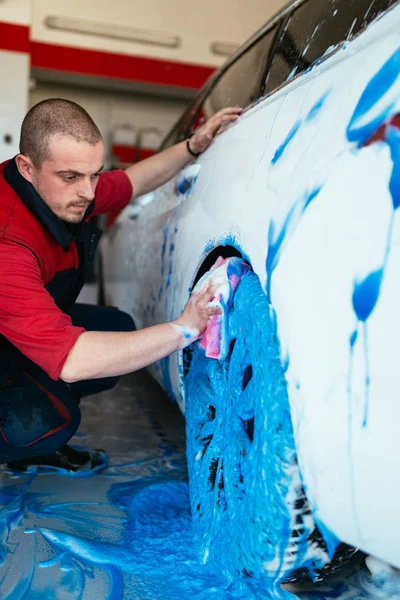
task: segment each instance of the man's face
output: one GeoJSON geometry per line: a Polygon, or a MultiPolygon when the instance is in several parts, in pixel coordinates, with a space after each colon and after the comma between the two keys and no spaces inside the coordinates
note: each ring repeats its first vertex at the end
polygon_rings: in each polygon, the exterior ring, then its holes
{"type": "Polygon", "coordinates": [[[30,172],[30,181],[42,199],[58,218],[69,223],[78,223],[82,221],[86,210],[93,199],[100,172],[103,167],[104,155],[104,145],[102,139],[94,146],[84,142],[78,142],[68,137],[54,136],[49,140],[49,159],[44,161],[41,167],[37,168],[32,165],[30,172]]]}

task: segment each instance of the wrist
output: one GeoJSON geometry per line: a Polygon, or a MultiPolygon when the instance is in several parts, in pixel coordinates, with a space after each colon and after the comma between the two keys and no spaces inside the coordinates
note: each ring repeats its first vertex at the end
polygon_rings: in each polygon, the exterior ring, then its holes
{"type": "Polygon", "coordinates": [[[171,323],[172,326],[179,335],[180,337],[178,341],[179,345],[178,349],[182,349],[186,347],[195,341],[200,338],[200,333],[198,329],[190,327],[181,323],[177,320],[171,323]]]}
{"type": "Polygon", "coordinates": [[[192,137],[191,137],[187,139],[186,140],[186,144],[187,150],[189,153],[193,158],[197,158],[200,156],[201,152],[196,151],[195,145],[193,148],[193,141],[191,144],[192,137]]]}

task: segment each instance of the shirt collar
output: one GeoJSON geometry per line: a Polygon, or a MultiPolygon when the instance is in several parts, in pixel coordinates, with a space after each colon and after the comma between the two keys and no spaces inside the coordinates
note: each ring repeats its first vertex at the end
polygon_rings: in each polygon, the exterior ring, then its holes
{"type": "MultiPolygon", "coordinates": [[[[79,235],[83,221],[80,223],[71,231],[66,223],[59,219],[51,210],[35,190],[34,186],[21,175],[17,167],[15,157],[4,166],[4,178],[40,223],[53,237],[56,241],[64,247],[68,247],[79,235]]],[[[94,201],[92,201],[85,212],[84,219],[88,218],[94,208],[94,201]]]]}

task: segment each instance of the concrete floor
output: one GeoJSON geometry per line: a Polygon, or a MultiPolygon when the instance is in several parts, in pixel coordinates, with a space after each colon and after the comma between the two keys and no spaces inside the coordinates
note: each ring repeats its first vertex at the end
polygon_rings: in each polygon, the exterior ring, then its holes
{"type": "Polygon", "coordinates": [[[175,451],[180,457],[185,451],[185,421],[178,407],[144,370],[122,378],[116,389],[86,398],[82,402],[82,420],[80,429],[85,432],[85,437],[74,440],[89,446],[104,448],[109,455],[111,465],[143,460],[161,460],[175,451]]]}
{"type": "Polygon", "coordinates": [[[117,486],[127,489],[127,496],[134,496],[134,485],[163,481],[186,481],[185,442],[184,420],[179,410],[145,371],[122,378],[115,390],[82,400],[82,421],[80,430],[72,441],[74,445],[105,449],[110,456],[110,465],[106,470],[94,475],[86,473],[70,476],[65,474],[33,471],[26,474],[13,474],[3,467],[0,472],[0,598],[12,600],[27,598],[82,600],[97,598],[115,600],[119,598],[165,598],[155,577],[152,585],[151,574],[142,573],[139,562],[134,569],[121,563],[121,554],[130,552],[127,547],[117,545],[118,555],[111,556],[116,545],[122,541],[126,527],[126,517],[121,494],[119,501],[110,497],[110,491],[117,486]],[[111,554],[109,559],[104,558],[104,548],[111,554]]]}

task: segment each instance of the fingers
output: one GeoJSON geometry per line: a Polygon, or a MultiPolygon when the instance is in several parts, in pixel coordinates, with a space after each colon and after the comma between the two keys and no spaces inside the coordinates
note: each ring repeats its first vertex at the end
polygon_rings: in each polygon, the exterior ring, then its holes
{"type": "Polygon", "coordinates": [[[218,314],[220,314],[221,310],[219,306],[209,306],[209,304],[213,302],[218,294],[218,286],[209,281],[207,285],[203,289],[198,292],[197,296],[194,300],[199,309],[205,311],[208,317],[218,314]]]}
{"type": "Polygon", "coordinates": [[[237,121],[242,113],[242,109],[238,108],[234,108],[230,109],[224,109],[215,114],[209,121],[209,125],[215,130],[224,124],[231,122],[237,121]]]}
{"type": "Polygon", "coordinates": [[[210,144],[215,136],[223,125],[233,122],[239,119],[243,109],[239,107],[227,107],[222,109],[213,116],[196,131],[191,140],[191,145],[195,152],[203,152],[210,144]]]}
{"type": "Polygon", "coordinates": [[[216,297],[218,292],[218,286],[211,283],[210,281],[200,298],[200,302],[208,318],[220,314],[222,311],[220,306],[208,306],[216,297]]]}
{"type": "Polygon", "coordinates": [[[203,296],[207,294],[212,286],[212,282],[210,280],[202,286],[197,292],[193,292],[192,296],[193,295],[197,295],[197,296],[202,298],[203,296]]]}
{"type": "Polygon", "coordinates": [[[200,290],[192,293],[180,317],[174,323],[192,330],[196,330],[201,334],[204,332],[210,319],[223,312],[217,300],[219,296],[218,290],[219,286],[213,283],[209,280],[200,290]]]}
{"type": "Polygon", "coordinates": [[[219,111],[208,120],[203,127],[209,126],[213,130],[215,130],[225,123],[238,120],[240,116],[243,111],[243,109],[239,107],[228,107],[219,111]]]}
{"type": "Polygon", "coordinates": [[[206,287],[202,290],[200,290],[199,295],[199,299],[202,303],[207,304],[212,301],[215,297],[218,289],[218,286],[209,281],[206,287]]]}
{"type": "Polygon", "coordinates": [[[209,318],[211,317],[222,313],[222,309],[219,307],[209,307],[206,309],[207,315],[209,318]]]}
{"type": "Polygon", "coordinates": [[[234,114],[225,114],[223,115],[219,114],[214,117],[207,123],[205,127],[211,131],[211,137],[208,135],[209,140],[211,141],[219,131],[221,127],[230,123],[235,122],[239,119],[240,115],[236,113],[234,114]]]}
{"type": "Polygon", "coordinates": [[[223,109],[214,115],[214,119],[215,118],[221,123],[237,120],[243,111],[243,109],[239,107],[230,107],[223,109]]]}
{"type": "Polygon", "coordinates": [[[243,108],[239,107],[228,107],[222,109],[215,114],[220,115],[236,114],[239,115],[243,112],[243,108]]]}

